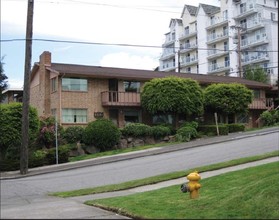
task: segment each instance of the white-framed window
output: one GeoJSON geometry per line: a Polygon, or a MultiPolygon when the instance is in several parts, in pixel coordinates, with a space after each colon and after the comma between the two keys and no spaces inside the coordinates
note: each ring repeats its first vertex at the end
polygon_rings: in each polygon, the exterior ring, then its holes
{"type": "Polygon", "coordinates": [[[88,81],[87,79],[73,78],[62,78],[62,87],[63,91],[87,91],[88,87],[88,81]]]}
{"type": "Polygon", "coordinates": [[[51,81],[51,92],[56,92],[57,90],[57,78],[55,77],[56,78],[52,78],[51,81]]]}
{"type": "Polygon", "coordinates": [[[65,123],[87,123],[87,109],[78,109],[64,108],[66,109],[62,109],[62,122],[65,123]]]}

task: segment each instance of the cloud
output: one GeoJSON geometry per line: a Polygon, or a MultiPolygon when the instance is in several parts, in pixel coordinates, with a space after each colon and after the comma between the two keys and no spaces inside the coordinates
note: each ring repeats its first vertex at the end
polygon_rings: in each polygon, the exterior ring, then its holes
{"type": "Polygon", "coordinates": [[[23,80],[14,78],[15,79],[8,79],[8,83],[7,83],[9,88],[23,88],[23,84],[24,84],[23,80]]]}
{"type": "Polygon", "coordinates": [[[115,53],[104,55],[100,61],[100,66],[113,67],[126,68],[137,69],[154,70],[159,64],[158,60],[156,59],[151,58],[150,56],[146,56],[132,55],[126,52],[118,52],[120,53],[115,53]]]}

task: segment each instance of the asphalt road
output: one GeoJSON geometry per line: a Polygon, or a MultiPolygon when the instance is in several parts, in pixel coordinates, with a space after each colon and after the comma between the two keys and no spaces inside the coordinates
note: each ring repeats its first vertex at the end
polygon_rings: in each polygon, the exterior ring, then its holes
{"type": "Polygon", "coordinates": [[[193,148],[162,154],[143,157],[111,163],[87,167],[35,176],[17,179],[1,181],[1,189],[16,191],[18,195],[23,194],[44,194],[48,192],[63,191],[104,185],[118,183],[147,177],[181,170],[185,170],[196,167],[220,162],[243,157],[256,155],[277,150],[278,150],[278,133],[273,133],[265,135],[252,137],[243,139],[193,148]]]}

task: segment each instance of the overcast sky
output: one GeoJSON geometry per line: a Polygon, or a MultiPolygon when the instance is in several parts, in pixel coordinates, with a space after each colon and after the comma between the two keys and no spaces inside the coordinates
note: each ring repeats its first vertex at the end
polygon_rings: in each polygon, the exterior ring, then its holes
{"type": "MultiPolygon", "coordinates": [[[[180,18],[183,8],[185,4],[196,6],[200,3],[209,4],[219,6],[219,0],[143,0],[139,1],[131,0],[34,0],[33,34],[32,55],[32,65],[39,60],[40,54],[44,51],[50,51],[52,54],[52,62],[90,65],[128,68],[152,70],[159,66],[159,60],[162,50],[160,47],[164,40],[164,34],[169,31],[169,23],[171,18],[180,18]],[[97,44],[67,43],[42,41],[37,39],[57,40],[62,41],[74,41],[104,44],[97,44]],[[116,44],[159,46],[157,47],[116,46],[116,44]]],[[[1,55],[4,66],[4,72],[8,77],[8,83],[11,88],[19,88],[23,87],[25,52],[25,44],[24,40],[26,33],[27,0],[1,0],[1,55]],[[6,41],[4,40],[18,39],[14,41],[6,41]]]]}

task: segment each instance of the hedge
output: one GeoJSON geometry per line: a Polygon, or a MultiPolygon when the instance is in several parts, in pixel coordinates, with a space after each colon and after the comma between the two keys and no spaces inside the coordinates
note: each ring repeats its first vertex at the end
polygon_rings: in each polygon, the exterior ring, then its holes
{"type": "MultiPolygon", "coordinates": [[[[206,134],[212,134],[217,135],[217,130],[216,125],[199,125],[198,129],[196,129],[200,132],[202,132],[206,134]]],[[[223,125],[218,125],[219,133],[221,135],[228,135],[229,131],[229,129],[227,125],[225,125],[221,124],[223,125]]]]}

